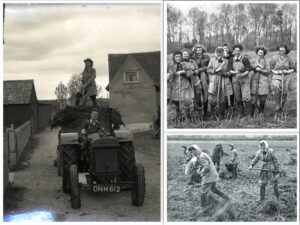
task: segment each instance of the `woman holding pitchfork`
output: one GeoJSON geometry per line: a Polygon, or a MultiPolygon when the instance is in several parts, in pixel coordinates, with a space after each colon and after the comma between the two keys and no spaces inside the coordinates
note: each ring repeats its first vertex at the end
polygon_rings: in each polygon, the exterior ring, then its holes
{"type": "Polygon", "coordinates": [[[218,120],[224,118],[225,114],[226,101],[229,97],[229,96],[233,94],[232,85],[229,78],[230,75],[227,70],[228,68],[228,60],[224,58],[224,49],[221,47],[217,47],[215,51],[216,57],[212,58],[209,62],[207,69],[207,73],[209,74],[209,84],[208,91],[209,95],[208,98],[208,102],[211,108],[211,110],[215,115],[218,120]]]}
{"type": "Polygon", "coordinates": [[[267,55],[267,50],[268,49],[263,46],[259,46],[255,48],[255,52],[259,56],[251,61],[251,66],[254,71],[254,73],[251,79],[251,101],[252,105],[251,112],[252,117],[253,117],[255,112],[255,108],[257,108],[259,116],[263,115],[268,93],[269,93],[269,78],[270,70],[268,66],[265,57],[266,53],[267,55]]]}
{"type": "Polygon", "coordinates": [[[272,57],[269,63],[272,74],[272,79],[271,84],[272,94],[274,95],[276,107],[275,110],[276,110],[274,119],[280,119],[279,116],[280,111],[281,113],[281,119],[286,116],[285,115],[283,111],[283,107],[287,99],[287,96],[290,78],[290,74],[294,73],[296,68],[295,64],[287,54],[290,52],[286,45],[282,45],[278,47],[278,49],[279,53],[272,57]]]}

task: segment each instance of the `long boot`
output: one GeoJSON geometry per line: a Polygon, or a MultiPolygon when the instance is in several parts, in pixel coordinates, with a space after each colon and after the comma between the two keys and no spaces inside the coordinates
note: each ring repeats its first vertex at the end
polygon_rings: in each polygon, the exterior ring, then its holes
{"type": "Polygon", "coordinates": [[[234,178],[237,178],[237,164],[234,164],[234,167],[233,170],[234,168],[233,173],[234,178]]]}
{"type": "Polygon", "coordinates": [[[202,208],[205,208],[207,205],[207,193],[201,193],[200,198],[200,204],[202,208]]]}
{"type": "Polygon", "coordinates": [[[260,188],[260,201],[264,201],[265,199],[265,185],[261,185],[260,188]]]}
{"type": "Polygon", "coordinates": [[[204,115],[207,115],[208,105],[208,101],[206,101],[203,103],[204,111],[204,115]]]}
{"type": "Polygon", "coordinates": [[[260,106],[261,104],[261,112],[263,115],[265,106],[265,101],[261,101],[260,106]]]}
{"type": "Polygon", "coordinates": [[[245,102],[244,106],[245,104],[244,109],[244,116],[247,116],[251,114],[251,102],[245,102]]]}
{"type": "Polygon", "coordinates": [[[255,104],[252,104],[251,107],[251,116],[253,117],[254,116],[255,108],[255,104]]]}
{"type": "Polygon", "coordinates": [[[214,184],[211,189],[212,192],[218,195],[225,200],[229,200],[230,198],[220,190],[216,187],[216,184],[214,184]]]}
{"type": "Polygon", "coordinates": [[[278,201],[280,196],[279,191],[278,185],[277,181],[274,185],[273,190],[274,188],[274,193],[278,201]]]}
{"type": "Polygon", "coordinates": [[[242,118],[243,116],[243,104],[244,103],[240,102],[238,103],[237,104],[237,109],[238,113],[237,111],[238,114],[238,118],[242,118]]]}

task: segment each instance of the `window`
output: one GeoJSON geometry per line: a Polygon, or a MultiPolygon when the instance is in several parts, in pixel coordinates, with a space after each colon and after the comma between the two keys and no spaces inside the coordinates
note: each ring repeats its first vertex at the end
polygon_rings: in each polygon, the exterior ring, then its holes
{"type": "Polygon", "coordinates": [[[124,75],[124,83],[138,83],[139,81],[139,72],[137,71],[132,71],[128,72],[125,72],[124,75]]]}

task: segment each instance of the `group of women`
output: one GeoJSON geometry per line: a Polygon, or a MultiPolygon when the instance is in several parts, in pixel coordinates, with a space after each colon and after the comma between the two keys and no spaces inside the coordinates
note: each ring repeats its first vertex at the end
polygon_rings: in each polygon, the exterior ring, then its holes
{"type": "MultiPolygon", "coordinates": [[[[288,55],[290,50],[284,45],[278,47],[278,53],[273,56],[267,61],[265,57],[267,53],[267,48],[263,46],[259,46],[255,48],[256,57],[250,60],[242,54],[243,48],[241,44],[234,45],[231,53],[227,44],[216,48],[214,57],[209,58],[203,45],[196,44],[191,51],[185,48],[180,51],[173,52],[173,63],[168,66],[167,82],[168,92],[167,90],[168,103],[176,108],[177,116],[182,115],[182,111],[189,107],[190,111],[202,111],[204,121],[212,118],[208,115],[208,107],[212,113],[210,115],[218,119],[224,119],[226,110],[234,110],[239,117],[248,116],[254,116],[256,111],[261,115],[263,114],[267,97],[271,93],[274,97],[276,106],[275,111],[275,116],[281,111],[287,99],[288,87],[291,74],[295,72],[296,68],[295,64],[288,55]]],[[[186,116],[191,117],[191,115],[186,116]]]]}

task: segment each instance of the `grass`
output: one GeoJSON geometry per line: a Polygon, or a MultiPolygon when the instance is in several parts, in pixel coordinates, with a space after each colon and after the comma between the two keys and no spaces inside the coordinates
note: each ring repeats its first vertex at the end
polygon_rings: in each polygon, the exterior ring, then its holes
{"type": "MultiPolygon", "coordinates": [[[[285,172],[279,179],[279,189],[281,196],[282,202],[277,203],[273,194],[272,186],[268,185],[266,189],[266,197],[268,201],[276,203],[279,207],[279,213],[275,215],[266,213],[257,202],[259,199],[259,185],[258,183],[259,171],[250,171],[248,168],[257,149],[258,140],[236,141],[200,140],[198,141],[171,141],[168,143],[167,168],[167,194],[167,203],[168,221],[172,222],[179,221],[250,221],[296,221],[297,217],[297,204],[296,200],[297,184],[297,165],[289,165],[290,157],[285,150],[288,148],[293,149],[297,149],[296,141],[268,141],[271,148],[275,150],[280,163],[281,170],[285,172]],[[238,178],[234,180],[228,179],[222,179],[217,183],[218,187],[233,199],[232,214],[222,213],[221,217],[215,218],[210,216],[204,217],[200,215],[201,210],[200,203],[200,187],[187,188],[187,177],[184,176],[184,168],[182,162],[186,159],[180,149],[181,145],[197,144],[203,149],[207,149],[211,152],[214,146],[221,141],[226,154],[222,161],[223,170],[225,164],[230,158],[228,147],[228,143],[233,143],[239,151],[240,159],[238,178]]],[[[218,200],[222,201],[218,196],[218,200]]]]}
{"type": "MultiPolygon", "coordinates": [[[[265,117],[264,119],[245,117],[247,118],[238,119],[234,118],[229,120],[222,120],[218,121],[215,119],[211,119],[207,121],[191,122],[177,122],[168,120],[168,128],[231,128],[292,128],[297,128],[297,74],[292,74],[289,88],[288,99],[285,105],[285,111],[287,116],[286,120],[279,121],[274,119],[275,111],[275,104],[273,100],[269,98],[266,103],[265,113],[265,117]]],[[[256,57],[254,52],[248,51],[243,53],[245,55],[249,58],[256,57]]],[[[296,62],[296,51],[291,51],[288,55],[296,62]]],[[[278,52],[269,52],[266,56],[267,61],[274,55],[278,52]]],[[[171,55],[168,55],[168,64],[171,63],[172,58],[171,55]]],[[[214,57],[214,53],[207,53],[210,57],[214,57]]]]}

